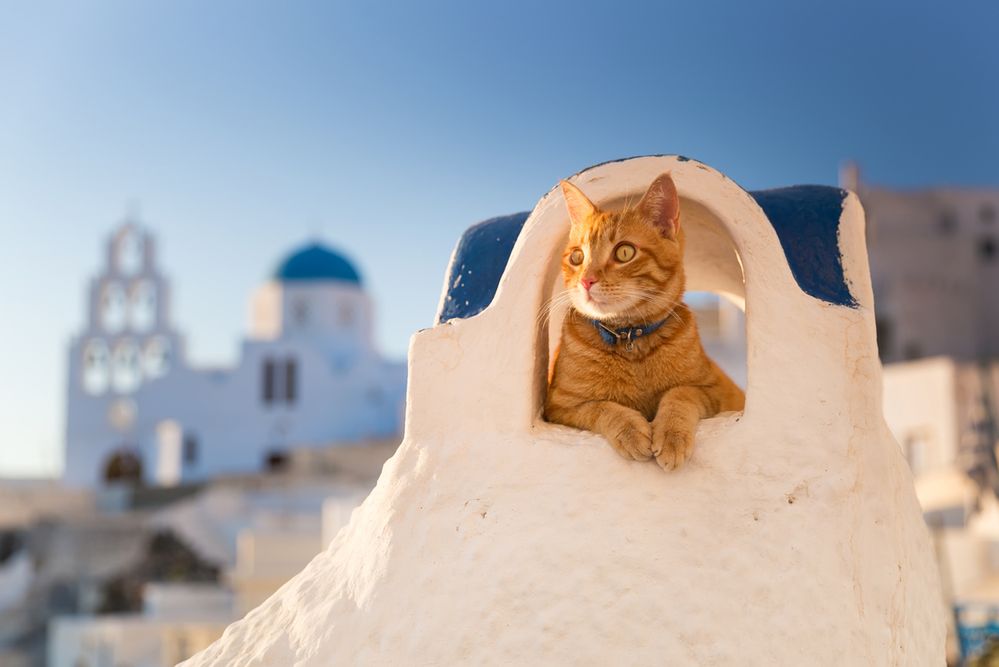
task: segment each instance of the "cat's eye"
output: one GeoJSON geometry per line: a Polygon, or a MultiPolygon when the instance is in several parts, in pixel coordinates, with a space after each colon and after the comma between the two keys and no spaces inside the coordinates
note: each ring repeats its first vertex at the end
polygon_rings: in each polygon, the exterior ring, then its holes
{"type": "Polygon", "coordinates": [[[569,256],[569,262],[574,266],[578,266],[583,263],[584,255],[583,250],[578,249],[574,249],[569,256]]]}
{"type": "Polygon", "coordinates": [[[622,243],[616,247],[614,255],[619,262],[626,262],[631,260],[636,255],[636,250],[633,245],[626,243],[622,243]]]}

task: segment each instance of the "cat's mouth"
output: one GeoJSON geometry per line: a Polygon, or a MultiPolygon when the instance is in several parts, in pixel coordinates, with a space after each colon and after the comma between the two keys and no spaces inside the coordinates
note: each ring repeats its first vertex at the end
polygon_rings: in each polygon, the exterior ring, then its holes
{"type": "Polygon", "coordinates": [[[620,296],[603,294],[594,289],[588,291],[579,287],[575,292],[574,304],[579,311],[591,317],[600,318],[612,317],[628,308],[632,304],[624,303],[620,296]]]}

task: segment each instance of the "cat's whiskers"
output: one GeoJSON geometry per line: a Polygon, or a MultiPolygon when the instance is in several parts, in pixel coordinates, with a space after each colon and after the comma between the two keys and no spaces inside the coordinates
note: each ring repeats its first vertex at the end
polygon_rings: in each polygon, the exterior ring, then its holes
{"type": "Polygon", "coordinates": [[[608,297],[616,299],[627,299],[634,302],[626,308],[628,309],[636,307],[643,303],[654,303],[654,299],[657,294],[648,290],[627,286],[617,286],[608,297]]]}
{"type": "Polygon", "coordinates": [[[655,315],[667,310],[666,318],[671,317],[677,304],[660,290],[626,284],[612,284],[608,287],[605,282],[592,296],[593,302],[584,304],[579,302],[580,294],[572,288],[568,288],[552,295],[539,310],[536,320],[536,327],[549,322],[558,309],[569,306],[572,313],[578,311],[589,318],[612,320],[622,320],[628,323],[638,323],[648,325],[650,321],[661,319],[655,315]]]}
{"type": "MultiPolygon", "coordinates": [[[[648,325],[651,314],[648,309],[639,310],[639,307],[645,304],[657,305],[663,295],[659,292],[626,286],[617,286],[613,294],[613,298],[626,298],[632,302],[611,317],[623,316],[627,319],[633,312],[640,322],[632,322],[648,325]]],[[[668,311],[664,317],[658,319],[667,319],[673,316],[677,307],[682,303],[682,299],[675,302],[671,300],[665,304],[668,311]]]]}
{"type": "Polygon", "coordinates": [[[556,294],[546,301],[540,310],[536,319],[536,326],[539,326],[550,321],[551,316],[556,309],[571,302],[571,295],[567,290],[556,294]]]}

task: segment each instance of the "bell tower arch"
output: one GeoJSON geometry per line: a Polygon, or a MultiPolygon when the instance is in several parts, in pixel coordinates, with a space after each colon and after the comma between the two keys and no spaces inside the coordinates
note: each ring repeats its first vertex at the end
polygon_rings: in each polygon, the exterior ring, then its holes
{"type": "Polygon", "coordinates": [[[183,340],[171,323],[169,282],[158,267],[156,237],[130,214],[111,234],[105,243],[103,266],[89,284],[84,327],[70,345],[67,404],[65,480],[72,483],[92,484],[101,478],[101,466],[122,441],[141,442],[143,415],[137,394],[144,385],[172,372],[184,364],[183,340]]]}

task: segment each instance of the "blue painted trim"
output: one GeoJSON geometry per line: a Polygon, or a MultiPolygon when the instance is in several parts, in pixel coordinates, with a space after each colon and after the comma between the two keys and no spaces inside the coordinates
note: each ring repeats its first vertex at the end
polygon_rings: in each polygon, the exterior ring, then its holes
{"type": "Polygon", "coordinates": [[[469,318],[481,312],[491,303],[515,243],[530,212],[521,212],[514,214],[490,219],[472,226],[464,233],[454,251],[446,282],[446,293],[436,320],[438,324],[453,319],[469,318]]]}
{"type": "MultiPolygon", "coordinates": [[[[839,225],[846,191],[836,187],[807,185],[749,192],[763,210],[776,232],[795,281],[805,293],[832,304],[853,307],[859,306],[846,283],[839,246],[839,225]]],[[[466,231],[456,247],[447,279],[447,292],[437,318],[437,323],[474,316],[486,308],[492,300],[517,238],[529,214],[524,212],[491,219],[473,226],[466,231]]],[[[577,173],[581,174],[602,165],[595,165],[577,173]]],[[[683,162],[690,159],[682,156],[672,156],[683,162]]],[[[624,158],[600,164],[619,162],[633,158],[624,158]]]]}
{"type": "Polygon", "coordinates": [[[776,231],[793,276],[801,289],[811,296],[833,304],[854,307],[859,306],[845,280],[839,244],[839,223],[847,192],[839,188],[827,186],[803,185],[749,193],[762,208],[776,231]]]}

